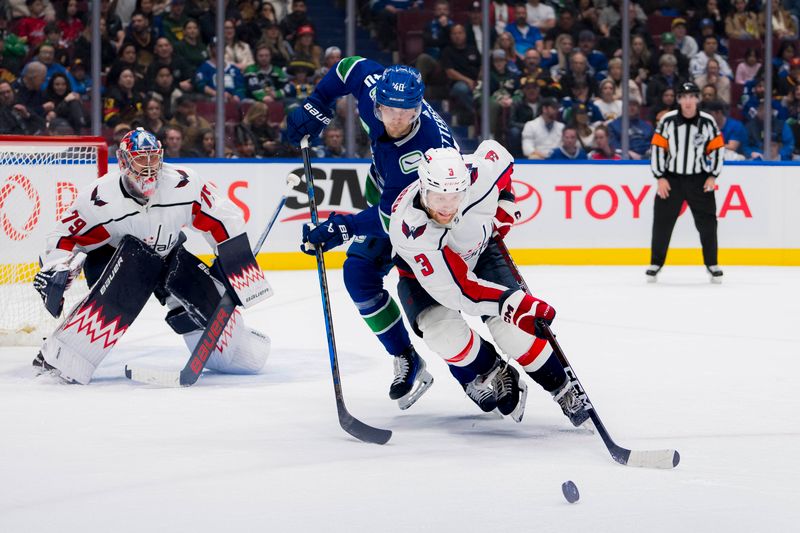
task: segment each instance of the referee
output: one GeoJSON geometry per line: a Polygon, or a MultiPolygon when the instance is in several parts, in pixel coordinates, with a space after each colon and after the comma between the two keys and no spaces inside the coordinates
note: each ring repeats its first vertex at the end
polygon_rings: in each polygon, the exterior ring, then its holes
{"type": "Polygon", "coordinates": [[[714,283],[721,283],[723,273],[718,264],[717,220],[716,216],[715,181],[722,169],[724,156],[724,141],[713,117],[698,109],[700,89],[693,82],[685,82],[678,87],[677,94],[679,109],[666,113],[658,123],[651,142],[651,169],[658,181],[655,201],[651,251],[651,265],[646,271],[648,282],[654,282],[665,261],[673,229],[685,199],[691,210],[701,241],[704,263],[714,283]]]}

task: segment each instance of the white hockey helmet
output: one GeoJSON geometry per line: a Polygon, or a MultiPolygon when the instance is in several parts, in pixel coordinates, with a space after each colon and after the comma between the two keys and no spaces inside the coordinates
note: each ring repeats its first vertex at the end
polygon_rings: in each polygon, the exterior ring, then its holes
{"type": "Polygon", "coordinates": [[[146,202],[155,193],[157,182],[163,163],[163,150],[161,144],[154,134],[139,127],[125,134],[121,141],[117,153],[118,162],[122,173],[123,183],[128,193],[137,198],[146,202]]]}
{"type": "Polygon", "coordinates": [[[433,148],[426,151],[423,158],[418,167],[421,202],[433,220],[443,226],[452,227],[458,223],[466,203],[471,180],[466,164],[459,151],[453,148],[433,148]]]}

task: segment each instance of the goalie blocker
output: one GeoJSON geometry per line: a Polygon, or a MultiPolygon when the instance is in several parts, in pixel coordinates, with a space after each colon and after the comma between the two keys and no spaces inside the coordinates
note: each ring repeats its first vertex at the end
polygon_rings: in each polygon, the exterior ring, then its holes
{"type": "MultiPolygon", "coordinates": [[[[87,384],[100,363],[137,317],[150,295],[155,294],[161,303],[169,308],[166,321],[175,332],[182,335],[188,348],[193,350],[224,290],[223,283],[214,279],[209,269],[196,257],[179,245],[164,259],[136,237],[126,236],[109,259],[111,247],[91,251],[86,263],[86,275],[92,289],[44,343],[34,365],[48,370],[66,381],[87,384]],[[98,278],[99,267],[102,273],[98,278]]],[[[240,313],[235,311],[208,360],[208,368],[230,373],[256,373],[263,367],[271,347],[268,336],[245,327],[240,313]]],[[[226,253],[232,247],[224,245],[234,240],[247,242],[245,234],[219,244],[221,271],[232,273],[224,282],[240,285],[236,297],[247,301],[251,305],[271,295],[271,290],[260,269],[256,275],[251,271],[255,261],[250,252],[251,261],[237,253],[226,253]]]]}

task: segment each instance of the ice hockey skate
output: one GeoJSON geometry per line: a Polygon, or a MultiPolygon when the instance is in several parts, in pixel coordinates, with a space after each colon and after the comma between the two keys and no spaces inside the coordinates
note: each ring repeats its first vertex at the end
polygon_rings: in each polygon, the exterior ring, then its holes
{"type": "Polygon", "coordinates": [[[492,380],[492,387],[495,393],[498,411],[502,414],[507,416],[509,415],[517,422],[521,422],[524,413],[527,396],[527,385],[522,380],[518,371],[507,362],[498,360],[498,364],[494,371],[494,376],[492,380]]]}
{"type": "Polygon", "coordinates": [[[34,376],[37,382],[45,383],[64,384],[75,384],[75,381],[61,374],[61,371],[46,362],[41,351],[40,350],[32,362],[32,366],[34,371],[34,376]]]}
{"type": "Polygon", "coordinates": [[[488,413],[494,411],[497,407],[497,400],[494,392],[490,386],[490,380],[485,380],[483,376],[478,376],[472,381],[466,384],[462,383],[462,387],[470,399],[483,411],[488,413]]]}
{"type": "MultiPolygon", "coordinates": [[[[575,427],[581,427],[589,418],[588,408],[591,407],[585,394],[577,381],[568,377],[562,387],[552,392],[554,399],[559,405],[565,415],[575,427]]],[[[587,425],[587,429],[593,430],[593,427],[587,425]]]]}
{"type": "Polygon", "coordinates": [[[645,272],[648,283],[653,283],[657,282],[657,276],[663,266],[655,265],[650,265],[645,272]]]}
{"type": "Polygon", "coordinates": [[[711,283],[716,284],[721,284],[722,282],[723,272],[721,268],[717,265],[713,265],[709,266],[705,266],[710,276],[711,283]]]}
{"type": "Polygon", "coordinates": [[[390,387],[389,397],[398,401],[398,405],[401,410],[407,409],[417,401],[430,387],[433,383],[433,377],[426,369],[426,365],[424,361],[411,346],[408,351],[400,355],[394,357],[394,379],[390,387]]]}

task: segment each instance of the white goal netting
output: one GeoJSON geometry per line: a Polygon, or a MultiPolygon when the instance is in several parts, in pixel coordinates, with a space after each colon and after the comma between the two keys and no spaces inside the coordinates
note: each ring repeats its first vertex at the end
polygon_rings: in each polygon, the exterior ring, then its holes
{"type": "MultiPolygon", "coordinates": [[[[57,323],[46,311],[40,298],[32,286],[33,277],[38,270],[38,258],[44,247],[47,235],[53,228],[55,223],[72,204],[78,192],[107,170],[107,146],[101,137],[42,137],[0,136],[0,345],[40,344],[43,336],[48,336],[57,323]]],[[[77,279],[65,296],[65,311],[88,291],[84,283],[77,279]]]]}

